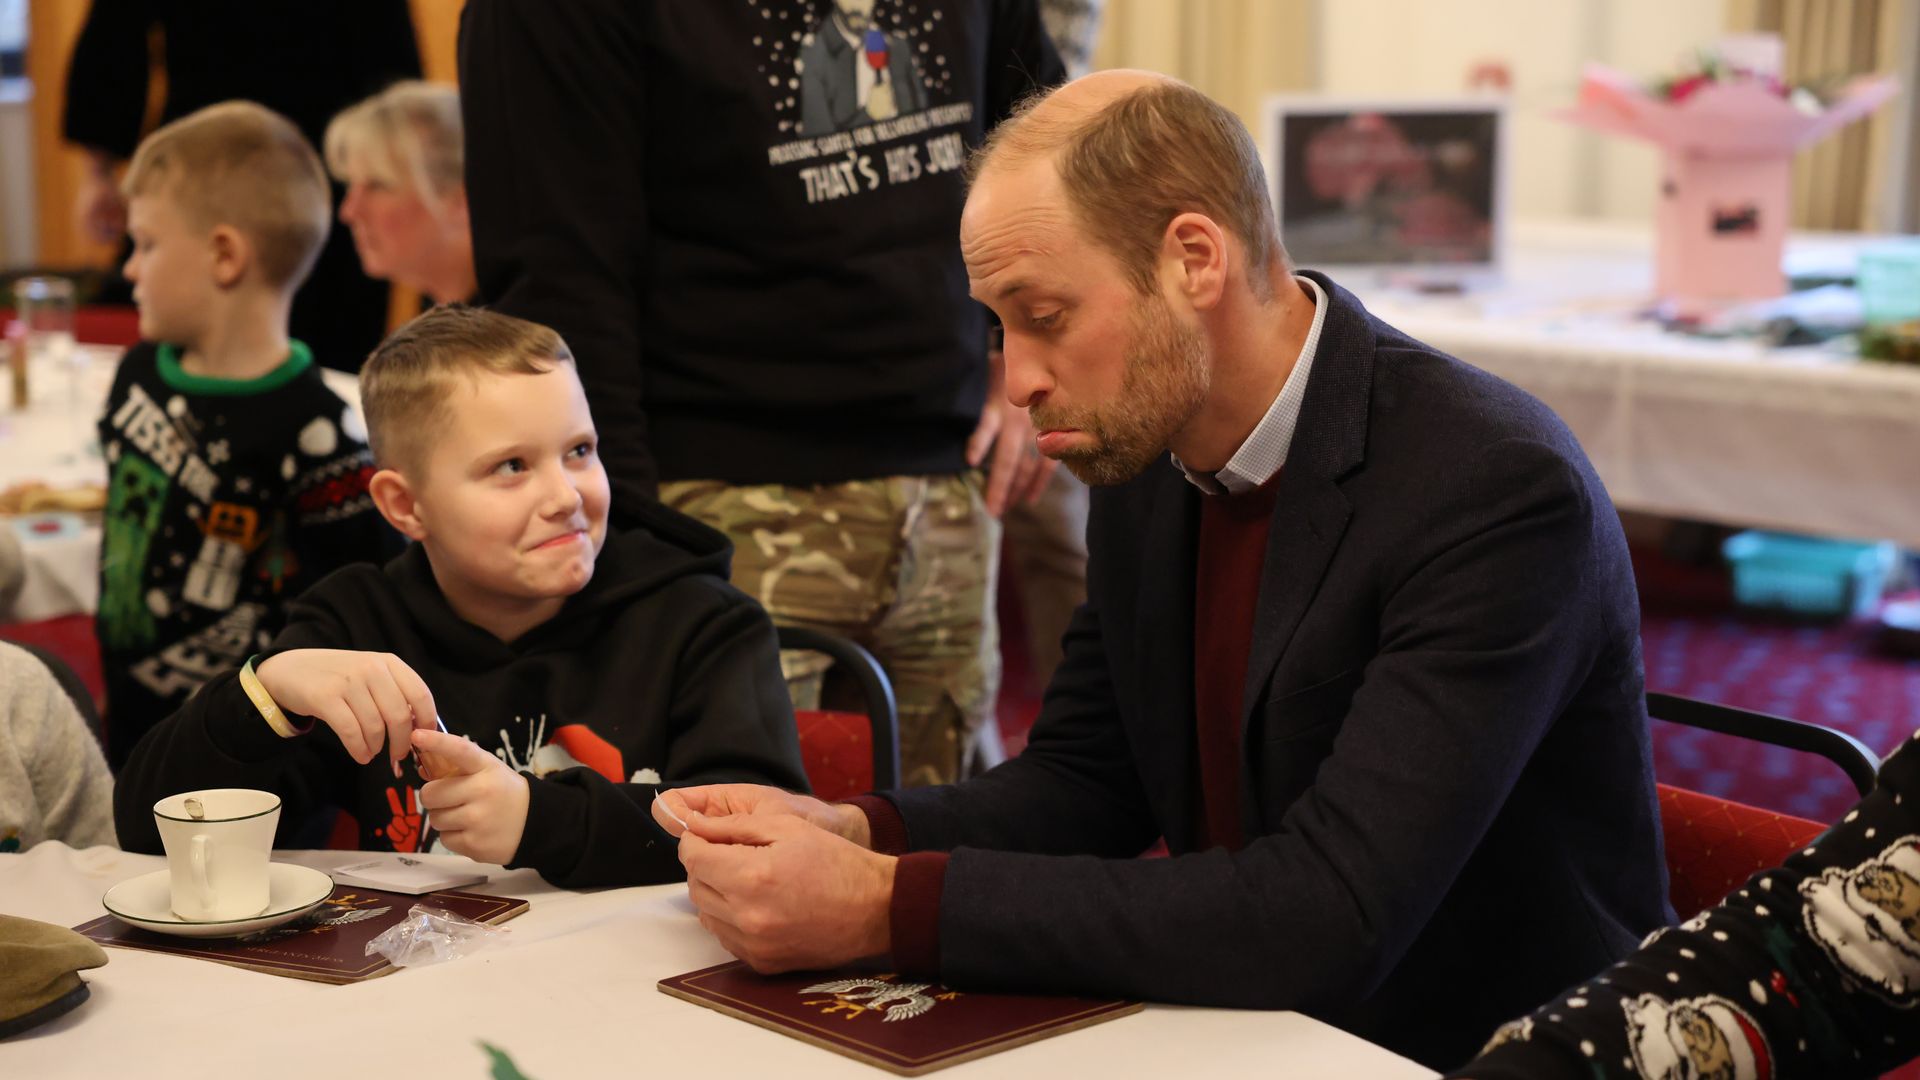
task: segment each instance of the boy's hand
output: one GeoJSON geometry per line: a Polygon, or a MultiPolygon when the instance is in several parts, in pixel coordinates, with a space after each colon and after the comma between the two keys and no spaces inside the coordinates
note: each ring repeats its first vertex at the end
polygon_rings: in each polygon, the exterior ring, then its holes
{"type": "MultiPolygon", "coordinates": [[[[862,847],[871,847],[870,831],[864,812],[851,805],[826,803],[808,796],[791,793],[775,787],[749,784],[719,784],[666,790],[659,794],[664,807],[685,822],[693,812],[712,818],[755,815],[795,817],[862,847]]],[[[664,813],[661,806],[655,806],[652,812],[656,822],[672,836],[680,837],[683,828],[664,813]]]]}
{"type": "Polygon", "coordinates": [[[263,662],[254,672],[267,692],[283,710],[316,718],[332,729],[355,762],[368,764],[385,748],[398,777],[399,763],[411,750],[410,732],[417,726],[432,727],[436,713],[433,698],[424,681],[405,663],[391,654],[343,650],[309,649],[280,653],[263,662]]]}
{"type": "Polygon", "coordinates": [[[491,753],[467,739],[430,729],[414,729],[411,744],[425,754],[434,754],[436,777],[421,788],[421,805],[429,813],[428,822],[450,850],[480,862],[502,864],[512,861],[524,832],[529,800],[528,779],[491,753]]]}

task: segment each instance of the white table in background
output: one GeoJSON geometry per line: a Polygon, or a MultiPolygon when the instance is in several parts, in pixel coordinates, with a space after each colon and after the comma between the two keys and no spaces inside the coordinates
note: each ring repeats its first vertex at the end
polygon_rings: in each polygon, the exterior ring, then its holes
{"type": "MultiPolygon", "coordinates": [[[[1668,515],[1829,535],[1893,539],[1920,548],[1920,509],[1914,464],[1920,461],[1920,368],[1864,362],[1825,347],[1771,349],[1751,341],[1709,340],[1669,333],[1633,315],[1651,302],[1653,277],[1651,232],[1627,226],[1521,224],[1515,227],[1504,284],[1455,297],[1429,297],[1361,283],[1356,292],[1373,313],[1407,333],[1528,390],[1558,412],[1582,443],[1617,506],[1668,515]]],[[[1788,242],[1788,269],[1851,272],[1858,249],[1885,237],[1795,234],[1788,242]]]]}
{"type": "MultiPolygon", "coordinates": [[[[697,922],[681,885],[571,893],[548,886],[532,872],[493,869],[492,882],[476,890],[529,899],[531,910],[509,923],[505,941],[463,959],[346,986],[323,985],[162,954],[108,948],[109,965],[84,973],[93,991],[88,1003],[43,1027],[0,1043],[0,1077],[140,1076],[143,1080],[253,1076],[336,1078],[353,1074],[471,1080],[488,1075],[478,1040],[500,1046],[532,1080],[623,1075],[674,1078],[761,1076],[788,1078],[882,1076],[877,1069],[657,992],[657,980],[729,959],[697,922]]],[[[942,1077],[1241,1076],[1399,1080],[1434,1076],[1429,1069],[1298,1013],[1149,1006],[1145,1011],[944,1070],[942,1077]]],[[[102,914],[99,898],[111,884],[165,865],[159,857],[44,843],[23,854],[0,856],[0,912],[74,926],[102,914]]],[[[293,852],[280,856],[325,869],[360,856],[347,852],[293,852]]]]}
{"type": "MultiPolygon", "coordinates": [[[[106,470],[96,428],[123,350],[113,346],[81,345],[76,362],[69,367],[48,363],[37,364],[30,372],[31,398],[26,410],[0,408],[0,488],[34,480],[56,488],[106,483],[106,470]]],[[[8,604],[0,605],[0,622],[29,621],[93,612],[98,602],[98,562],[102,531],[98,515],[53,513],[0,518],[0,528],[9,528],[17,539],[26,565],[22,591],[8,604]]],[[[323,369],[322,375],[328,386],[358,409],[358,384],[352,375],[323,369]]]]}

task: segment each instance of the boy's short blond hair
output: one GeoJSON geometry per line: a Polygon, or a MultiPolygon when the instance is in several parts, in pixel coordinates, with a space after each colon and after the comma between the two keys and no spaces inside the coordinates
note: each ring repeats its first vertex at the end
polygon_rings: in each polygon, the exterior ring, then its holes
{"type": "Polygon", "coordinates": [[[448,418],[450,391],[463,380],[471,381],[483,375],[544,374],[558,363],[573,363],[573,355],[557,332],[540,324],[475,307],[448,305],[432,309],[396,329],[376,347],[359,373],[361,404],[376,465],[409,473],[420,469],[433,434],[448,418]]]}
{"type": "Polygon", "coordinates": [[[449,86],[408,79],[342,111],[329,123],[324,140],[325,160],[334,178],[347,183],[357,178],[349,172],[363,172],[367,178],[415,192],[436,209],[464,184],[463,130],[458,91],[449,86]]]}
{"type": "Polygon", "coordinates": [[[273,286],[291,290],[304,280],[323,246],[331,222],[331,196],[325,170],[312,146],[289,120],[253,102],[235,101],[208,106],[157,129],[139,144],[121,186],[126,197],[161,195],[171,200],[196,228],[209,229],[224,223],[242,232],[252,244],[264,278],[273,286]]]}

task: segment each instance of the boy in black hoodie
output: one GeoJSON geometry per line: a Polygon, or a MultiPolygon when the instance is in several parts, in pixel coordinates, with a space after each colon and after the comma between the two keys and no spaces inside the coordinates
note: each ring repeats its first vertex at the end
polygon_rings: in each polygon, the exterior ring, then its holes
{"type": "Polygon", "coordinates": [[[562,887],[656,883],[684,876],[672,846],[651,822],[647,805],[658,786],[746,781],[805,788],[772,626],[763,610],[726,583],[729,548],[718,532],[650,502],[637,512],[639,528],[608,535],[609,488],[587,404],[566,345],[549,328],[477,309],[447,307],[424,314],[382,342],[362,371],[363,403],[379,471],[369,487],[383,516],[417,543],[382,569],[354,566],[322,580],[289,608],[288,623],[266,652],[210,684],[137,746],[115,793],[116,822],[128,850],[160,850],[150,808],[159,797],[193,788],[248,785],[282,795],[281,842],[304,835],[329,805],[345,812],[333,835],[368,850],[425,851],[438,844],[480,861],[532,867],[562,887]],[[408,759],[416,747],[427,762],[424,785],[408,759]]]}

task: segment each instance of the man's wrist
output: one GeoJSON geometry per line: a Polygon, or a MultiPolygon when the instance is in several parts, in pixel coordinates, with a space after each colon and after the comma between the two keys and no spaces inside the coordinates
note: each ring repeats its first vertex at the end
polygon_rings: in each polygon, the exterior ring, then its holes
{"type": "Polygon", "coordinates": [[[867,913],[867,928],[864,938],[863,956],[883,956],[891,952],[892,946],[891,916],[895,878],[899,862],[897,856],[873,855],[874,882],[864,909],[867,913]]]}
{"type": "MultiPolygon", "coordinates": [[[[844,838],[864,849],[871,850],[873,846],[871,829],[866,812],[857,805],[842,802],[832,807],[838,816],[835,831],[844,838]]],[[[888,876],[889,886],[891,882],[891,872],[888,876]]]]}

